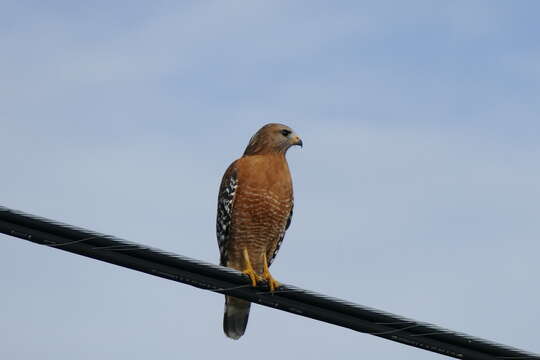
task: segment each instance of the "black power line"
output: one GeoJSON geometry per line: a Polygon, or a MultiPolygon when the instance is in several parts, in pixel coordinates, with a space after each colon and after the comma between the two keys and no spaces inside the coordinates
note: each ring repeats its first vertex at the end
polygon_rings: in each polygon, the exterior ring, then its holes
{"type": "Polygon", "coordinates": [[[248,278],[239,272],[226,268],[155,249],[109,236],[16,211],[0,206],[0,232],[39,244],[67,251],[190,285],[203,289],[235,296],[260,304],[376,336],[452,357],[462,359],[492,360],[497,359],[540,359],[539,355],[428,324],[355,304],[288,285],[284,285],[272,294],[262,288],[250,287],[248,278]]]}

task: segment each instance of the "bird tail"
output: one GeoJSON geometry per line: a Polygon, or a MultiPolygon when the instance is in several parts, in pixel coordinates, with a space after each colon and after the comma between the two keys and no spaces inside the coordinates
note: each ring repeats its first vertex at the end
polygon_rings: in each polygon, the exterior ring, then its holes
{"type": "Polygon", "coordinates": [[[232,339],[237,340],[243,335],[247,326],[251,302],[229,296],[225,296],[225,307],[223,323],[223,328],[226,336],[232,339]]]}

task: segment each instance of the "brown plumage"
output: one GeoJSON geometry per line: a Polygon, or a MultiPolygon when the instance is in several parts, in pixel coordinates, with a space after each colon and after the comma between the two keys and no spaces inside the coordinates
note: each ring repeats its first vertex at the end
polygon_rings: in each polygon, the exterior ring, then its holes
{"type": "MultiPolygon", "coordinates": [[[[291,177],[285,154],[292,145],[302,145],[301,139],[287,126],[280,124],[266,124],[251,139],[242,157],[231,164],[224,174],[219,191],[217,221],[217,235],[220,252],[220,264],[242,271],[249,276],[254,287],[259,281],[264,280],[272,292],[279,284],[270,274],[268,269],[277,253],[291,220],[293,209],[293,191],[291,177]]],[[[230,296],[226,296],[224,320],[224,331],[227,336],[234,339],[241,338],[247,325],[250,303],[230,296]]]]}

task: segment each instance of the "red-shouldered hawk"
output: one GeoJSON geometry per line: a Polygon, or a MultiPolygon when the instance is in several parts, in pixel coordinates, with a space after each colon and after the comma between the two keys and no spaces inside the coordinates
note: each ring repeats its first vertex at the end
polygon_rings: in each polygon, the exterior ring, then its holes
{"type": "MultiPolygon", "coordinates": [[[[220,265],[230,267],[243,272],[249,276],[254,287],[258,281],[265,281],[272,292],[279,284],[271,275],[268,269],[276,255],[291,221],[293,210],[293,190],[291,177],[285,154],[292,145],[303,145],[299,136],[289,127],[281,124],[266,124],[251,139],[242,157],[231,164],[224,174],[219,191],[216,228],[220,255],[220,265]]],[[[244,334],[249,316],[250,302],[237,298],[226,296],[223,326],[225,334],[232,339],[238,339],[244,334]]]]}

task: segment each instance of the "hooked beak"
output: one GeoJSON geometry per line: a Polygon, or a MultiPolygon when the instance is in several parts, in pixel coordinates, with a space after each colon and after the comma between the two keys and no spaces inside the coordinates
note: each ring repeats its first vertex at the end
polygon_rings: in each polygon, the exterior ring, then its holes
{"type": "Polygon", "coordinates": [[[295,135],[294,138],[293,145],[297,145],[301,147],[303,147],[303,143],[301,138],[297,135],[295,135]]]}

